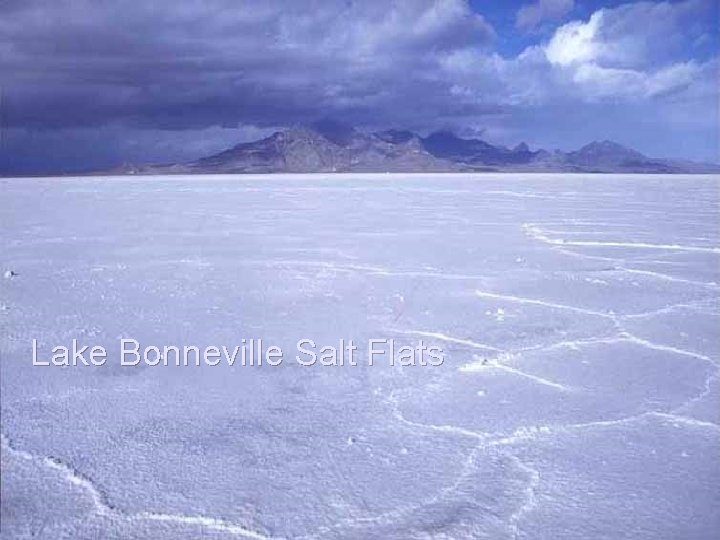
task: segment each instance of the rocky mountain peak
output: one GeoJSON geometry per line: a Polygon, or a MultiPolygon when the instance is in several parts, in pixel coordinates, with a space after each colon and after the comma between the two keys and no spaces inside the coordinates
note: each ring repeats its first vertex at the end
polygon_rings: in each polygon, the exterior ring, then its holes
{"type": "Polygon", "coordinates": [[[512,148],[491,144],[480,139],[465,139],[448,130],[436,131],[423,138],[411,131],[396,129],[367,133],[333,120],[322,120],[307,126],[299,126],[275,133],[261,140],[239,144],[223,152],[189,163],[146,168],[142,171],[174,173],[183,172],[265,173],[274,172],[390,172],[485,171],[606,172],[718,172],[718,166],[676,162],[651,158],[615,142],[606,140],[592,142],[573,152],[533,150],[524,142],[512,148]]]}

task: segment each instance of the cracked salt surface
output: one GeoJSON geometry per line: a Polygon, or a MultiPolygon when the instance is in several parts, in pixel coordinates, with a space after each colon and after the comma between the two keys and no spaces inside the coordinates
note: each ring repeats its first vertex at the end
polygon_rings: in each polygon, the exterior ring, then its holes
{"type": "Polygon", "coordinates": [[[367,178],[348,176],[4,180],[0,265],[14,275],[0,283],[3,335],[1,342],[2,478],[0,537],[4,538],[359,538],[675,538],[711,539],[720,528],[720,363],[720,233],[719,182],[711,177],[534,176],[381,176],[367,178]],[[124,368],[116,367],[119,336],[151,344],[235,345],[242,338],[263,338],[292,352],[300,337],[331,344],[344,337],[363,345],[370,338],[392,338],[400,345],[423,341],[442,347],[447,357],[442,367],[301,367],[289,360],[280,367],[124,368]],[[61,369],[30,367],[30,342],[35,337],[45,346],[77,340],[106,346],[112,358],[104,368],[61,369]]]}

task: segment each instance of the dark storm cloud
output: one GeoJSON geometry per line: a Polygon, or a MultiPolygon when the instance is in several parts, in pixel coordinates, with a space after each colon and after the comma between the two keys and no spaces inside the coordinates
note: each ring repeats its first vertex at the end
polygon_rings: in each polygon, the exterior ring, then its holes
{"type": "Polygon", "coordinates": [[[305,121],[320,115],[344,115],[362,123],[373,120],[369,115],[403,119],[408,100],[428,110],[428,114],[460,114],[465,110],[444,99],[450,86],[435,76],[437,56],[458,48],[481,46],[492,40],[493,31],[480,15],[471,12],[465,2],[337,2],[333,1],[260,3],[216,0],[199,2],[61,1],[48,2],[12,2],[1,5],[0,39],[3,52],[0,69],[9,76],[4,82],[8,113],[5,122],[10,127],[61,127],[101,125],[118,121],[132,125],[176,129],[239,124],[274,125],[305,121]]]}

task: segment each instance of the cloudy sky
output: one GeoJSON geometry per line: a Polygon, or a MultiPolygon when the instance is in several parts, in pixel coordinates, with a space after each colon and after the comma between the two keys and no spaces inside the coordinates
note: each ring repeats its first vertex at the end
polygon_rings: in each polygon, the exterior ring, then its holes
{"type": "Polygon", "coordinates": [[[0,0],[0,83],[2,87],[0,173],[68,171],[108,167],[124,163],[165,162],[195,158],[285,127],[331,117],[366,129],[409,128],[423,133],[447,128],[510,146],[524,140],[534,147],[574,149],[594,139],[612,139],[654,156],[718,161],[718,67],[720,63],[717,0],[651,1],[535,0],[0,0]]]}

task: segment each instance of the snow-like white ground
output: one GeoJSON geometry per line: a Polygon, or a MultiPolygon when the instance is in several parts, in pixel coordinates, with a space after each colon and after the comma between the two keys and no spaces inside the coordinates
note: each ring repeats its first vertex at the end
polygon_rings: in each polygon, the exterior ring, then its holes
{"type": "Polygon", "coordinates": [[[720,181],[709,177],[652,177],[523,175],[382,177],[234,177],[0,180],[0,265],[18,274],[0,279],[2,458],[2,539],[356,538],[711,539],[720,531],[720,181]],[[117,365],[118,338],[131,336],[146,344],[237,345],[242,338],[261,338],[284,347],[287,360],[279,367],[130,368],[117,365]],[[363,352],[367,338],[395,338],[399,344],[423,341],[443,347],[447,358],[441,367],[301,367],[293,359],[295,340],[306,337],[324,345],[353,337],[363,352]],[[57,344],[104,344],[112,356],[104,367],[32,367],[30,350],[33,337],[44,351],[57,344]]]}

